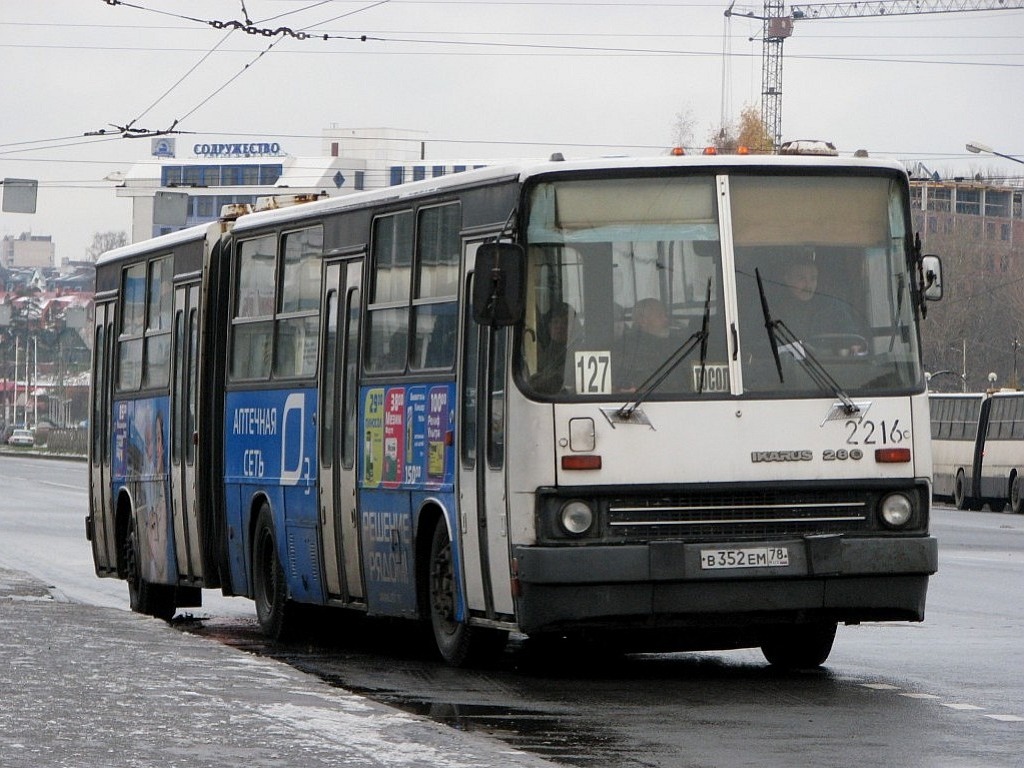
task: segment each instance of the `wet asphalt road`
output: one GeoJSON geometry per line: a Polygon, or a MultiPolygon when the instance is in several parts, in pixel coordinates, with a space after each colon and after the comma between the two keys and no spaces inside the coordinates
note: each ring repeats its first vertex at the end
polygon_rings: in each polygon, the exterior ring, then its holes
{"type": "MultiPolygon", "coordinates": [[[[322,620],[306,642],[288,645],[268,644],[258,635],[248,601],[228,601],[212,593],[205,608],[175,620],[177,630],[200,634],[314,674],[332,684],[458,728],[487,735],[562,764],[582,766],[848,766],[854,764],[921,766],[1018,766],[1024,740],[1024,674],[1021,670],[1024,604],[1024,517],[987,512],[967,513],[939,507],[933,517],[933,530],[940,540],[940,573],[932,579],[926,623],[841,627],[831,658],[822,670],[784,675],[769,669],[758,651],[610,657],[597,649],[575,646],[535,653],[528,643],[516,638],[493,668],[467,671],[446,668],[419,651],[408,624],[322,620]]],[[[25,460],[15,466],[2,456],[5,491],[0,496],[0,565],[32,571],[77,599],[98,604],[128,601],[123,583],[95,579],[81,533],[86,504],[84,466],[71,464],[37,474],[25,460]]]]}

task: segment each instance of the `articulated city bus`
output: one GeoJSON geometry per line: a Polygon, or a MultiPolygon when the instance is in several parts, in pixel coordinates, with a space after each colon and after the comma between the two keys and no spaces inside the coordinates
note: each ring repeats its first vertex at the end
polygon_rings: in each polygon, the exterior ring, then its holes
{"type": "Polygon", "coordinates": [[[948,394],[933,393],[929,395],[932,428],[933,472],[933,494],[934,498],[952,501],[960,510],[980,510],[986,503],[994,511],[1003,511],[1009,503],[1014,513],[1024,513],[1024,392],[1006,390],[980,393],[948,394]]]}
{"type": "Polygon", "coordinates": [[[111,251],[97,265],[97,309],[89,532],[99,575],[127,579],[134,610],[166,618],[210,588],[254,599],[260,626],[272,636],[286,637],[304,603],[425,622],[448,663],[465,664],[502,648],[510,631],[540,638],[596,634],[623,649],[760,647],[773,665],[818,665],[829,656],[838,622],[923,620],[928,578],[937,568],[936,542],[928,533],[931,465],[928,403],[920,358],[919,319],[942,288],[938,259],[923,256],[910,228],[907,174],[894,162],[809,156],[713,157],[560,161],[492,167],[423,182],[256,213],[111,251]]]}

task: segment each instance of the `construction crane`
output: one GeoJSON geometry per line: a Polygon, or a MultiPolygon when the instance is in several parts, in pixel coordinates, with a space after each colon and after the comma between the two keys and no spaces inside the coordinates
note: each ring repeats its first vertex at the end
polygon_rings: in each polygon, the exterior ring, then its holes
{"type": "Polygon", "coordinates": [[[762,84],[762,123],[773,144],[772,151],[777,152],[781,144],[782,116],[782,84],[783,42],[792,35],[796,21],[858,17],[900,16],[921,14],[1000,10],[1024,9],[1024,0],[881,0],[877,1],[804,4],[792,5],[789,14],[785,13],[785,3],[774,0],[765,0],[761,17],[751,12],[736,12],[731,4],[725,12],[725,17],[736,16],[763,21],[762,84]]]}

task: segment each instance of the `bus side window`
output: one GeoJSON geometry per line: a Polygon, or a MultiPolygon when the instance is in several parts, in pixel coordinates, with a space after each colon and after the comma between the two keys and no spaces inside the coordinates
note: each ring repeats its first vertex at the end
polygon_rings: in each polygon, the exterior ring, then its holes
{"type": "Polygon", "coordinates": [[[458,279],[461,248],[461,207],[458,202],[420,209],[417,242],[417,255],[414,297],[414,331],[411,368],[443,369],[452,367],[455,357],[458,279]]]}
{"type": "Polygon", "coordinates": [[[117,345],[118,372],[117,379],[117,388],[122,391],[138,389],[142,380],[143,337],[145,328],[146,274],[146,263],[130,265],[123,273],[121,293],[123,297],[120,310],[120,326],[117,345]]]}
{"type": "Polygon", "coordinates": [[[234,325],[232,350],[231,375],[232,379],[261,379],[269,377],[271,367],[273,323],[269,321],[234,325]]]}
{"type": "Polygon", "coordinates": [[[456,317],[456,303],[450,303],[431,308],[431,312],[417,311],[417,321],[416,348],[413,356],[416,361],[420,360],[421,349],[426,349],[423,358],[423,368],[450,368],[455,359],[457,322],[456,317]],[[426,321],[433,320],[428,329],[426,321]]]}
{"type": "Polygon", "coordinates": [[[364,365],[368,373],[391,371],[396,372],[405,369],[409,333],[413,240],[413,216],[410,210],[378,217],[373,221],[372,244],[371,289],[367,317],[367,338],[364,365]]]}
{"type": "Polygon", "coordinates": [[[321,281],[321,262],[323,246],[323,232],[321,227],[311,227],[286,234],[282,241],[282,270],[279,315],[277,322],[277,344],[274,374],[281,377],[310,376],[315,374],[320,341],[319,308],[321,281]]]}
{"type": "Polygon", "coordinates": [[[276,239],[272,234],[245,241],[239,244],[236,271],[236,298],[232,322],[231,359],[231,379],[269,379],[273,358],[273,336],[274,330],[276,239]]]}

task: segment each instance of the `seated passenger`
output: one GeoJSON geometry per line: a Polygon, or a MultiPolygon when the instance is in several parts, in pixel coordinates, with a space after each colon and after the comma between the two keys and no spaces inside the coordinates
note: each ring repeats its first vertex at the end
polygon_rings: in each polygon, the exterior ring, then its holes
{"type": "MultiPolygon", "coordinates": [[[[622,348],[616,357],[614,387],[620,391],[634,391],[679,349],[684,341],[671,335],[669,314],[664,304],[655,297],[640,299],[633,309],[632,328],[623,334],[622,348]]],[[[690,388],[686,385],[685,366],[684,362],[670,373],[660,389],[667,391],[677,391],[690,388]]]]}
{"type": "Polygon", "coordinates": [[[552,393],[561,391],[566,384],[572,381],[571,370],[573,353],[578,346],[582,332],[574,309],[567,302],[560,302],[552,307],[548,313],[543,335],[538,341],[538,363],[537,370],[531,378],[531,383],[539,392],[552,393]]]}

